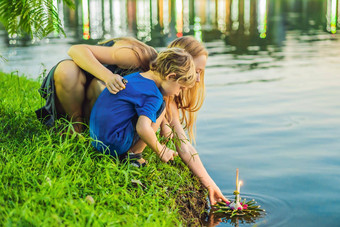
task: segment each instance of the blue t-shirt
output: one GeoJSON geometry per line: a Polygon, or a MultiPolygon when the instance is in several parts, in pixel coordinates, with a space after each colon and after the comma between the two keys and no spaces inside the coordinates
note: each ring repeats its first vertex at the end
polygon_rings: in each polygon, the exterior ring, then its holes
{"type": "Polygon", "coordinates": [[[91,144],[98,150],[114,156],[117,154],[120,155],[128,151],[132,144],[136,131],[136,124],[139,116],[144,115],[151,119],[152,122],[156,122],[156,114],[163,102],[163,97],[155,82],[140,75],[141,73],[137,72],[124,76],[128,81],[126,88],[116,94],[112,94],[105,88],[96,101],[91,112],[90,119],[90,135],[95,141],[91,144]]]}

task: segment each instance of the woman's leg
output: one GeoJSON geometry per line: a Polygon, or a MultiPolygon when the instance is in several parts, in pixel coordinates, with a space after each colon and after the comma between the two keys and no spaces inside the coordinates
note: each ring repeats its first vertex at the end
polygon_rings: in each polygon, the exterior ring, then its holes
{"type": "Polygon", "coordinates": [[[56,107],[58,112],[67,114],[73,123],[74,129],[77,132],[82,132],[82,127],[83,119],[82,108],[85,97],[85,89],[86,77],[81,69],[71,60],[67,60],[60,63],[57,67],[54,74],[54,79],[57,98],[56,103],[56,107]]]}
{"type": "Polygon", "coordinates": [[[84,102],[84,116],[87,121],[89,120],[91,111],[93,106],[101,92],[105,89],[106,86],[105,85],[101,80],[94,78],[93,78],[86,91],[86,99],[84,102]]]}

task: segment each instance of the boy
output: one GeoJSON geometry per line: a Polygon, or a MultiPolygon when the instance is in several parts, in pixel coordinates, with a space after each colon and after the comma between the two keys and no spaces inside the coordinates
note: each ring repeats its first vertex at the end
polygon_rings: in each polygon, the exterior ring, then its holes
{"type": "Polygon", "coordinates": [[[90,118],[90,135],[95,140],[92,144],[98,150],[114,156],[119,155],[124,155],[129,151],[136,154],[141,153],[146,145],[159,155],[162,161],[167,162],[173,159],[177,154],[176,152],[159,143],[155,134],[161,123],[165,114],[165,105],[163,100],[163,96],[170,96],[179,95],[181,89],[185,89],[194,85],[197,79],[195,68],[192,57],[182,49],[176,48],[171,48],[159,53],[157,59],[150,64],[150,70],[146,72],[142,73],[137,72],[124,77],[128,82],[125,89],[116,94],[112,94],[106,89],[101,93],[93,107],[90,118]]]}

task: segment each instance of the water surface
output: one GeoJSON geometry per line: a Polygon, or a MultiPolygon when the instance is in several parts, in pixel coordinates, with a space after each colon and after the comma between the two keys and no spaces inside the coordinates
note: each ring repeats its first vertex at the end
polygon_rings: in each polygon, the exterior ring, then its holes
{"type": "MultiPolygon", "coordinates": [[[[114,18],[117,7],[124,10],[126,6],[112,1],[116,8],[109,12],[102,8],[90,7],[89,18],[93,22],[88,35],[83,33],[84,27],[80,15],[84,14],[80,4],[77,8],[77,17],[72,20],[68,17],[64,18],[68,36],[65,40],[53,36],[34,44],[17,39],[7,39],[4,30],[0,36],[0,51],[9,61],[0,65],[0,69],[7,72],[18,70],[19,75],[23,73],[32,78],[37,78],[44,68],[50,68],[61,59],[67,58],[67,50],[74,42],[89,42],[93,43],[109,34],[132,35],[161,50],[177,36],[190,34],[203,41],[210,54],[208,61],[205,80],[207,91],[206,100],[199,114],[197,125],[197,142],[196,147],[208,171],[227,197],[232,198],[236,168],[240,169],[240,178],[245,183],[241,188],[241,195],[250,199],[254,198],[266,211],[266,215],[252,223],[242,224],[242,220],[209,220],[211,225],[232,226],[250,226],[254,224],[261,226],[339,226],[340,220],[340,74],[340,36],[337,30],[339,21],[337,16],[339,9],[339,1],[304,0],[252,1],[247,0],[231,1],[185,1],[166,1],[173,8],[152,7],[144,1],[125,1],[129,8],[129,17],[114,18]],[[93,16],[97,13],[103,15],[100,20],[93,16]]],[[[100,5],[100,1],[89,1],[89,4],[100,5]]]]}

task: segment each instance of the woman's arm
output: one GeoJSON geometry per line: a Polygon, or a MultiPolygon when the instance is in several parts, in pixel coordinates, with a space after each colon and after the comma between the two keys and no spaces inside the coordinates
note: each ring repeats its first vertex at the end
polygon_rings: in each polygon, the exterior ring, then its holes
{"type": "Polygon", "coordinates": [[[221,200],[227,202],[228,200],[223,195],[218,187],[213,180],[209,175],[200,159],[200,158],[196,150],[190,143],[186,135],[180,122],[179,116],[179,112],[175,103],[173,101],[170,106],[172,113],[172,119],[170,124],[181,141],[180,145],[176,145],[177,150],[180,157],[193,173],[193,174],[199,178],[201,182],[209,191],[209,199],[211,204],[215,204],[217,201],[221,200]]]}
{"type": "Polygon", "coordinates": [[[69,48],[68,54],[79,67],[90,73],[100,80],[104,81],[107,87],[111,93],[116,93],[125,88],[124,84],[122,82],[122,77],[118,75],[113,73],[101,64],[113,64],[118,66],[122,68],[138,67],[138,60],[136,56],[132,50],[128,48],[121,48],[124,47],[128,47],[128,43],[127,46],[122,46],[125,44],[124,41],[117,41],[112,47],[98,46],[81,44],[79,45],[74,45],[69,48]]]}

